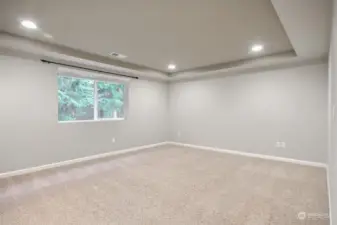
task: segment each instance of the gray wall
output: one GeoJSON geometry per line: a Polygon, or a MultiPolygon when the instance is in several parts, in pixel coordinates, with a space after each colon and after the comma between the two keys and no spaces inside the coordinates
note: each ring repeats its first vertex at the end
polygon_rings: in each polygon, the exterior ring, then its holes
{"type": "Polygon", "coordinates": [[[327,154],[327,65],[323,64],[232,76],[222,76],[210,79],[180,82],[170,84],[144,80],[132,80],[130,84],[130,98],[128,119],[123,121],[57,124],[57,97],[56,66],[10,57],[0,56],[0,97],[1,101],[0,120],[0,173],[35,166],[61,161],[132,147],[162,142],[167,140],[214,147],[320,162],[326,162],[327,154]],[[274,147],[276,141],[284,141],[287,145],[285,149],[274,147]],[[111,142],[112,137],[116,137],[116,143],[111,142]]]}
{"type": "Polygon", "coordinates": [[[334,0],[333,13],[333,20],[331,36],[330,54],[329,61],[329,117],[329,132],[330,136],[329,145],[329,169],[330,191],[330,198],[331,208],[330,210],[332,214],[331,219],[336,225],[337,221],[337,160],[337,107],[337,40],[337,0],[334,0]],[[335,112],[333,116],[333,107],[335,107],[335,112]]]}
{"type": "Polygon", "coordinates": [[[55,162],[67,160],[110,151],[166,141],[168,133],[167,125],[168,111],[168,85],[164,83],[142,80],[131,80],[129,96],[129,113],[126,121],[115,121],[59,124],[57,114],[57,88],[56,71],[57,67],[36,62],[8,57],[0,56],[0,101],[1,105],[0,116],[0,173],[55,162]],[[116,137],[116,143],[112,144],[112,137],[116,137]]]}
{"type": "Polygon", "coordinates": [[[170,140],[185,143],[262,154],[284,157],[317,162],[327,162],[327,117],[328,73],[326,64],[321,64],[247,74],[236,75],[210,79],[180,82],[170,84],[170,140]],[[282,141],[286,142],[286,149],[275,148],[275,142],[282,141]]]}

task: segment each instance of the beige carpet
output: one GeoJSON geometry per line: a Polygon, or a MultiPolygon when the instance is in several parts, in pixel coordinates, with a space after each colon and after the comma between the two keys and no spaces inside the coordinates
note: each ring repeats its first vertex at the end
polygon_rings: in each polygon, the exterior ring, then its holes
{"type": "Polygon", "coordinates": [[[325,169],[309,167],[200,150],[169,146],[154,149],[107,160],[83,165],[73,168],[66,168],[20,177],[0,181],[1,219],[1,225],[111,225],[196,225],[200,224],[215,225],[300,225],[304,224],[327,225],[328,202],[325,169]],[[298,219],[299,212],[302,220],[298,219]]]}

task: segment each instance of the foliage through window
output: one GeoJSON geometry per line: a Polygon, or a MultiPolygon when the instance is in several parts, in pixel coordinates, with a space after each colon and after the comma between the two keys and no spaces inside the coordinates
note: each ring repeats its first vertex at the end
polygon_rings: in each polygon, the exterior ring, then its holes
{"type": "Polygon", "coordinates": [[[58,76],[58,121],[73,121],[78,120],[82,121],[93,120],[116,119],[120,119],[124,118],[124,100],[125,85],[121,83],[117,83],[109,81],[98,81],[91,79],[66,76],[58,76]]]}
{"type": "Polygon", "coordinates": [[[124,101],[124,85],[122,84],[117,84],[100,81],[97,82],[98,104],[98,117],[101,118],[123,118],[124,116],[124,107],[123,109],[124,101]]]}

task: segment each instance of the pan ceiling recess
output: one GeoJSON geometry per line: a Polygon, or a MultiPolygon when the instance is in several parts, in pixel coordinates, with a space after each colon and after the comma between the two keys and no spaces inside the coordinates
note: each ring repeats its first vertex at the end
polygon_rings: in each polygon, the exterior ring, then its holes
{"type": "MultiPolygon", "coordinates": [[[[173,1],[161,0],[154,1],[148,0],[126,0],[120,1],[92,0],[82,0],[80,8],[77,1],[57,0],[33,0],[17,1],[5,0],[0,2],[0,30],[8,34],[46,43],[55,48],[67,48],[90,55],[96,61],[145,70],[178,75],[183,72],[192,71],[203,71],[209,68],[230,68],[257,59],[277,58],[276,56],[295,58],[303,55],[301,49],[307,49],[311,46],[320,46],[320,56],[324,55],[327,51],[329,31],[324,28],[331,26],[328,21],[330,17],[330,0],[323,1],[311,0],[256,0],[252,1],[242,0],[195,0],[173,1]],[[315,45],[311,42],[315,40],[315,45]]],[[[304,57],[311,58],[318,55],[317,51],[307,51],[304,57]]],[[[34,47],[29,49],[34,52],[34,47]]]]}

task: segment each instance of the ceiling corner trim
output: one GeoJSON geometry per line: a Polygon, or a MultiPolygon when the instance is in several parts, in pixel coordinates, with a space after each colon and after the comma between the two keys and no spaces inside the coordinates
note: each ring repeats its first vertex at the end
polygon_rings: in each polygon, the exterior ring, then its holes
{"type": "Polygon", "coordinates": [[[154,70],[146,68],[137,67],[137,69],[129,68],[112,64],[107,62],[106,59],[103,63],[99,60],[95,60],[91,57],[86,56],[84,53],[77,53],[75,50],[70,52],[75,54],[69,54],[69,51],[62,51],[63,49],[59,47],[54,45],[32,40],[25,38],[9,34],[4,32],[0,32],[0,48],[1,52],[9,52],[13,55],[24,55],[26,58],[51,60],[62,63],[69,63],[74,64],[80,66],[85,66],[90,67],[96,69],[102,69],[108,72],[122,73],[131,76],[138,76],[141,78],[146,78],[162,80],[169,80],[168,74],[154,70]]]}
{"type": "Polygon", "coordinates": [[[322,57],[311,58],[299,57],[289,57],[269,58],[262,59],[258,61],[252,61],[237,67],[218,69],[220,70],[214,70],[199,72],[201,71],[191,71],[183,73],[172,75],[169,82],[177,82],[187,80],[194,80],[210,78],[248,73],[253,73],[266,71],[270,70],[290,68],[295,67],[307,65],[322,64],[327,63],[327,56],[322,57]]]}

